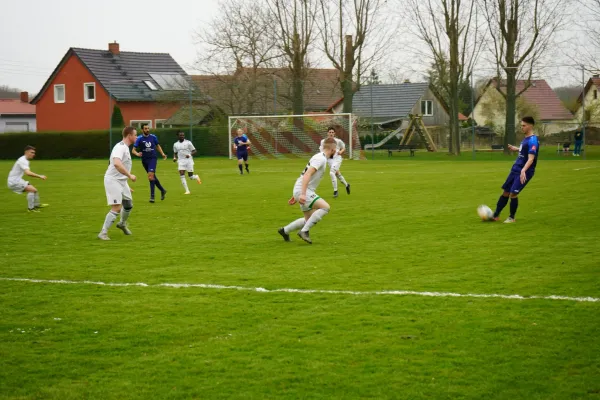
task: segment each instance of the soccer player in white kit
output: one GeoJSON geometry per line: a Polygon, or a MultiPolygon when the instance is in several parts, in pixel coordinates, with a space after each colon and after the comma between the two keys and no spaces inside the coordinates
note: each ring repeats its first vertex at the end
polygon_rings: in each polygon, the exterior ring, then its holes
{"type": "Polygon", "coordinates": [[[185,172],[187,171],[190,179],[196,180],[198,184],[202,184],[200,177],[196,174],[194,174],[194,164],[193,157],[197,152],[191,141],[185,139],[185,133],[182,131],[178,131],[178,142],[174,143],[173,148],[174,157],[173,161],[178,163],[178,168],[182,184],[185,190],[184,194],[188,195],[190,193],[185,176],[185,172]]]}
{"type": "Polygon", "coordinates": [[[326,170],[328,160],[334,156],[337,150],[334,138],[326,138],[323,143],[323,151],[313,156],[296,182],[293,189],[293,197],[287,202],[292,205],[298,202],[303,213],[304,217],[293,221],[286,226],[279,229],[278,233],[283,237],[285,241],[290,241],[289,233],[299,229],[298,236],[307,243],[312,244],[312,241],[309,236],[309,230],[323,218],[330,211],[330,206],[326,201],[316,194],[316,190],[326,170]]]}
{"type": "Polygon", "coordinates": [[[19,158],[15,163],[8,176],[7,183],[8,188],[18,194],[25,192],[27,192],[28,212],[39,212],[39,208],[47,207],[49,204],[41,204],[37,189],[27,181],[22,179],[24,175],[38,178],[44,180],[48,179],[43,175],[38,175],[30,170],[30,161],[35,157],[36,151],[35,147],[31,146],[25,146],[24,155],[19,158]]]}
{"type": "MultiPolygon", "coordinates": [[[[343,141],[335,137],[335,130],[332,126],[328,128],[327,137],[332,138],[336,141],[336,153],[333,158],[327,160],[330,167],[330,176],[334,190],[334,198],[338,197],[338,186],[337,179],[339,179],[345,186],[347,194],[350,194],[350,186],[347,182],[343,176],[340,171],[342,160],[342,155],[345,151],[345,145],[343,141]]],[[[323,145],[326,139],[322,139],[320,147],[320,151],[323,151],[323,145]]]]}
{"type": "Polygon", "coordinates": [[[120,229],[127,235],[131,235],[132,233],[127,226],[127,221],[133,206],[131,190],[128,185],[128,179],[134,182],[136,181],[136,176],[131,174],[132,161],[129,147],[136,141],[137,133],[134,127],[129,126],[123,129],[122,135],[123,140],[114,146],[110,156],[109,166],[104,177],[104,183],[108,205],[112,207],[105,219],[102,229],[97,237],[102,240],[110,240],[107,234],[109,229],[120,214],[121,219],[117,226],[120,229]]]}

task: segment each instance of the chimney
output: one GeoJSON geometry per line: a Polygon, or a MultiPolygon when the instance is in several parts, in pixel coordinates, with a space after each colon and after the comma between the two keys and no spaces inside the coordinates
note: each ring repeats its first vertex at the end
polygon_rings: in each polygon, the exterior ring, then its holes
{"type": "Polygon", "coordinates": [[[115,40],[114,43],[109,43],[109,49],[108,47],[109,52],[113,54],[114,55],[118,55],[120,54],[120,50],[119,45],[115,40]]]}
{"type": "Polygon", "coordinates": [[[29,103],[29,96],[28,92],[25,91],[20,93],[20,101],[25,103],[29,103]]]}

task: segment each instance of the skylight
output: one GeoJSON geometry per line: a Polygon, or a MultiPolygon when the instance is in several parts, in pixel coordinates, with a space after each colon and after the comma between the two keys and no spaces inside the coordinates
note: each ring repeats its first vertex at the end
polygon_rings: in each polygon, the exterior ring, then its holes
{"type": "Polygon", "coordinates": [[[144,82],[149,89],[153,91],[159,90],[158,89],[155,84],[151,81],[147,80],[144,80],[144,82]]]}
{"type": "Polygon", "coordinates": [[[159,85],[161,89],[166,90],[174,91],[181,90],[188,90],[189,86],[187,81],[185,77],[179,74],[167,74],[149,73],[150,77],[159,85]]]}

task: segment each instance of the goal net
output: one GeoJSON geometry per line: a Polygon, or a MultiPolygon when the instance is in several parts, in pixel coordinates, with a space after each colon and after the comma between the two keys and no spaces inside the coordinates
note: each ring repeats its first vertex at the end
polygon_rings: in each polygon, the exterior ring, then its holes
{"type": "Polygon", "coordinates": [[[234,155],[232,144],[240,128],[251,142],[250,155],[263,159],[270,158],[304,157],[318,152],[321,140],[326,137],[328,128],[333,127],[336,131],[336,137],[344,141],[346,148],[345,157],[352,159],[359,159],[361,155],[361,149],[356,126],[356,121],[350,113],[339,114],[289,115],[267,116],[229,116],[229,154],[231,159],[234,155]]]}

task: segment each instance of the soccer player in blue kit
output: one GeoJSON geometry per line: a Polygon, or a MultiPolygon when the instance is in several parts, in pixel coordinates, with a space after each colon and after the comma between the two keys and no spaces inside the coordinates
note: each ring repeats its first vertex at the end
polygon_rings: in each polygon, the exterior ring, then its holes
{"type": "Polygon", "coordinates": [[[247,173],[249,173],[249,166],[247,161],[248,159],[248,148],[251,143],[249,139],[244,135],[243,131],[240,127],[237,131],[237,136],[234,140],[233,148],[236,150],[236,154],[238,162],[238,167],[240,171],[240,174],[243,174],[242,161],[244,162],[247,173]]]}
{"type": "Polygon", "coordinates": [[[142,158],[142,164],[148,175],[148,179],[150,183],[150,203],[155,203],[155,186],[161,191],[161,200],[164,200],[167,191],[162,186],[156,176],[157,158],[156,151],[158,150],[161,154],[164,160],[166,160],[167,156],[162,149],[156,136],[150,133],[148,124],[142,124],[142,130],[143,134],[137,137],[133,147],[132,152],[135,156],[142,158]]]}
{"type": "Polygon", "coordinates": [[[494,211],[493,221],[498,221],[501,212],[507,204],[510,197],[510,215],[503,223],[516,223],[515,216],[518,206],[518,196],[533,177],[535,172],[535,168],[537,163],[539,148],[539,142],[538,137],[534,135],[533,130],[535,123],[534,118],[527,116],[521,119],[521,128],[525,136],[519,148],[508,144],[510,150],[519,152],[517,159],[513,165],[510,173],[505,182],[502,186],[503,192],[498,201],[495,213],[494,211]]]}

